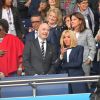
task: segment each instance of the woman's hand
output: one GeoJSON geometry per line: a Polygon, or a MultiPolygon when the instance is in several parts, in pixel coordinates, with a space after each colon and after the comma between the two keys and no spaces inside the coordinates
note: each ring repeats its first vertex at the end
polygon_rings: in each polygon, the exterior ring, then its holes
{"type": "Polygon", "coordinates": [[[5,76],[3,72],[0,72],[0,78],[4,78],[5,76]]]}
{"type": "Polygon", "coordinates": [[[7,51],[1,50],[0,51],[0,56],[4,56],[2,55],[6,54],[7,51]]]}
{"type": "Polygon", "coordinates": [[[65,52],[66,52],[67,48],[61,48],[60,60],[62,60],[65,52]]]}
{"type": "Polygon", "coordinates": [[[21,76],[22,72],[22,68],[20,66],[17,71],[17,75],[20,76],[21,76]]]}
{"type": "Polygon", "coordinates": [[[65,51],[66,53],[67,48],[61,48],[61,55],[64,55],[65,51]]]}
{"type": "Polygon", "coordinates": [[[98,36],[97,34],[96,41],[100,41],[100,33],[98,36]]]}
{"type": "Polygon", "coordinates": [[[85,62],[85,64],[89,65],[90,63],[91,65],[91,59],[88,58],[85,62]]]}

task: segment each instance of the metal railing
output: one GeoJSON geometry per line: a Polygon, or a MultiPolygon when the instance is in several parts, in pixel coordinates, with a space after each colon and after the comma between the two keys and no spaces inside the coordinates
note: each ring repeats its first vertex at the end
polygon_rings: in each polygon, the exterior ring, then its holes
{"type": "Polygon", "coordinates": [[[28,79],[26,80],[27,79],[21,80],[23,79],[19,80],[15,80],[3,81],[1,79],[0,84],[0,88],[4,87],[8,87],[23,86],[31,86],[33,89],[33,95],[35,98],[36,94],[36,87],[39,85],[43,85],[58,84],[66,84],[71,83],[86,82],[97,82],[98,80],[99,78],[100,80],[100,76],[96,76],[98,75],[94,76],[87,76],[73,77],[68,77],[54,78],[42,78],[34,79],[36,78],[32,79],[28,79]]]}

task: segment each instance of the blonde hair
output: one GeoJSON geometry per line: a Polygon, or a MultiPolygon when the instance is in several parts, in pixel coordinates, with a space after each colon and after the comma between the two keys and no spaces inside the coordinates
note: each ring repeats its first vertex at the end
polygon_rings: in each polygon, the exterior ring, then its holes
{"type": "Polygon", "coordinates": [[[77,41],[76,36],[74,32],[75,31],[68,30],[64,30],[62,33],[60,40],[60,44],[62,49],[64,46],[64,41],[63,40],[66,34],[69,33],[71,41],[71,43],[70,48],[78,46],[77,45],[77,41]]]}
{"type": "Polygon", "coordinates": [[[63,25],[62,24],[62,14],[59,8],[50,8],[48,12],[47,11],[47,16],[46,20],[48,21],[48,17],[51,12],[55,13],[57,17],[57,22],[55,23],[59,26],[63,25]]]}

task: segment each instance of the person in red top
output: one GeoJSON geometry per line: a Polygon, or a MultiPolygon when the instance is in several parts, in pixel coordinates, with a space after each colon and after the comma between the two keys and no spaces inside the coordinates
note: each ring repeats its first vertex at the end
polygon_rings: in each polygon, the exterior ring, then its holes
{"type": "Polygon", "coordinates": [[[21,74],[23,68],[22,67],[22,57],[24,45],[21,40],[17,37],[13,35],[9,34],[7,34],[9,27],[8,22],[4,19],[0,19],[0,73],[1,73],[5,76],[13,76],[16,72],[18,75],[22,75],[21,74]]]}

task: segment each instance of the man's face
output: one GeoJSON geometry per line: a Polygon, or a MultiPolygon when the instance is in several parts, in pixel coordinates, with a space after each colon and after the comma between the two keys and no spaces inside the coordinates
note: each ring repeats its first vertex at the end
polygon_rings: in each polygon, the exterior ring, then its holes
{"type": "Polygon", "coordinates": [[[32,28],[35,30],[39,30],[38,29],[41,23],[41,17],[39,16],[33,16],[35,17],[31,17],[32,28]]]}
{"type": "Polygon", "coordinates": [[[39,28],[38,30],[39,36],[42,40],[43,40],[47,39],[49,32],[49,27],[47,23],[42,23],[39,28]]]}
{"type": "Polygon", "coordinates": [[[82,2],[77,4],[79,8],[81,11],[85,11],[88,7],[88,0],[83,0],[82,2]]]}

